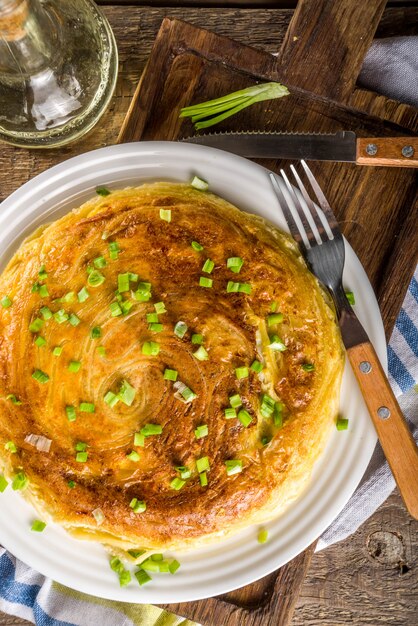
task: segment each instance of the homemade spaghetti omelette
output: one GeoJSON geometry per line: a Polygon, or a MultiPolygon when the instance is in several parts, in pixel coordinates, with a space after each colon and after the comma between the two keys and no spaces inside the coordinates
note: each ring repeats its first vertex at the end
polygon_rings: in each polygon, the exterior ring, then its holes
{"type": "Polygon", "coordinates": [[[339,331],[330,301],[306,266],[294,241],[259,217],[244,213],[219,197],[185,184],[159,182],[119,191],[97,190],[102,194],[52,224],[41,227],[19,247],[0,278],[0,451],[5,479],[34,503],[44,520],[53,520],[78,537],[96,540],[120,550],[197,547],[278,515],[304,489],[337,415],[344,358],[339,331]]]}

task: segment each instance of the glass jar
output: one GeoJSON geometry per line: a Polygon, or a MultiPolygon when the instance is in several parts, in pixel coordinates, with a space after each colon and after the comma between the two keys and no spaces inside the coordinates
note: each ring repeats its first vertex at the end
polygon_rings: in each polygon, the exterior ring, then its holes
{"type": "Polygon", "coordinates": [[[31,147],[52,147],[66,144],[82,136],[96,124],[108,105],[116,84],[118,61],[116,44],[110,27],[105,17],[92,0],[0,0],[0,139],[18,146],[31,147]]]}

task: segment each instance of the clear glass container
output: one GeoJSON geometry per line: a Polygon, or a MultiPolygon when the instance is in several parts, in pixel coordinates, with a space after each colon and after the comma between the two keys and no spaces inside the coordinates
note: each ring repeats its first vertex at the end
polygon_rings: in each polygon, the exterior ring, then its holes
{"type": "Polygon", "coordinates": [[[115,40],[107,20],[92,0],[0,0],[0,139],[18,146],[44,148],[66,144],[82,136],[94,126],[104,112],[112,96],[117,78],[118,58],[115,40]]]}

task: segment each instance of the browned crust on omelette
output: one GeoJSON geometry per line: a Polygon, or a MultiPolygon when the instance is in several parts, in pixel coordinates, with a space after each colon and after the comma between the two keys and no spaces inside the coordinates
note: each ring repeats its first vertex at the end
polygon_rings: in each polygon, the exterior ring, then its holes
{"type": "Polygon", "coordinates": [[[0,278],[0,297],[8,293],[13,306],[0,309],[0,450],[8,477],[22,468],[30,482],[25,492],[41,510],[73,532],[124,547],[143,546],[152,549],[195,545],[269,518],[281,511],[305,486],[337,412],[343,361],[342,347],[332,309],[313,275],[308,271],[292,239],[254,216],[242,212],[222,199],[181,184],[155,183],[97,198],[38,232],[21,246],[0,278]],[[112,317],[108,306],[115,301],[119,273],[132,272],[153,286],[150,302],[135,302],[127,315],[112,317]],[[28,327],[43,306],[75,313],[81,321],[78,326],[47,320],[40,332],[48,344],[38,348],[28,327]],[[285,405],[283,428],[277,428],[260,414],[260,394],[271,393],[285,405]],[[116,390],[121,379],[127,379],[137,392],[132,406],[109,407],[102,399],[109,389],[116,390]],[[286,344],[286,352],[272,352],[268,347],[266,320],[275,301],[284,321],[274,330],[286,344]],[[229,406],[228,396],[239,393],[244,407],[253,418],[247,429],[236,419],[225,420],[224,409],[229,406]],[[187,405],[174,397],[173,382],[162,379],[165,368],[178,370],[178,378],[198,395],[187,405]],[[88,286],[86,267],[99,255],[106,257],[105,282],[97,288],[88,286]],[[143,448],[133,446],[133,436],[148,422],[163,426],[162,435],[147,437],[143,448]],[[153,303],[163,301],[168,312],[159,316],[164,331],[152,333],[144,316],[154,311],[153,303]],[[261,375],[251,371],[249,377],[238,381],[234,369],[260,359],[260,349],[267,364],[261,375]],[[95,403],[95,413],[77,413],[77,420],[69,423],[64,408],[84,401],[95,403]],[[179,465],[191,467],[193,475],[179,492],[169,487],[179,465]],[[53,440],[49,453],[41,452],[23,441],[30,432],[53,440]],[[42,264],[47,270],[48,298],[30,291],[42,264]],[[210,359],[201,362],[194,357],[191,333],[201,333],[210,359]],[[197,457],[209,457],[208,487],[201,487],[195,465],[197,457]],[[52,303],[70,291],[77,293],[86,285],[90,296],[85,302],[52,303]],[[225,292],[228,280],[252,284],[251,294],[225,292]],[[76,463],[74,447],[77,440],[89,444],[87,463],[76,463]],[[225,460],[242,459],[244,471],[231,477],[226,474],[225,460]],[[145,356],[140,348],[146,340],[160,343],[159,356],[145,356]],[[228,257],[242,257],[245,263],[238,275],[225,267],[228,257]],[[147,511],[137,514],[128,506],[133,497],[146,501],[147,511]],[[190,328],[182,340],[174,335],[173,327],[181,319],[190,328]],[[108,256],[108,241],[118,241],[120,257],[112,262],[108,256]],[[42,385],[31,377],[36,368],[48,373],[50,380],[42,385]],[[193,432],[199,424],[208,424],[208,437],[197,440],[193,432]],[[103,336],[98,340],[90,339],[90,328],[101,325],[103,336]],[[201,272],[207,257],[216,263],[211,275],[201,272]],[[91,512],[99,507],[106,518],[99,527],[91,512]],[[4,444],[11,439],[19,449],[15,455],[4,451],[4,444]],[[199,276],[213,278],[213,288],[199,287],[199,276]],[[173,211],[170,224],[160,218],[160,207],[173,211]],[[70,360],[82,361],[78,374],[67,371],[70,360]],[[137,463],[125,457],[133,448],[141,457],[137,463]],[[23,402],[18,407],[5,397],[12,393],[23,402]],[[64,346],[60,357],[51,356],[53,346],[64,346]],[[205,246],[201,253],[192,249],[192,240],[205,246]],[[307,373],[301,365],[313,362],[315,370],[307,373]],[[260,438],[266,434],[274,438],[264,447],[260,438]],[[106,357],[99,356],[98,345],[106,347],[106,357]],[[76,488],[69,490],[68,480],[75,480],[76,488]]]}

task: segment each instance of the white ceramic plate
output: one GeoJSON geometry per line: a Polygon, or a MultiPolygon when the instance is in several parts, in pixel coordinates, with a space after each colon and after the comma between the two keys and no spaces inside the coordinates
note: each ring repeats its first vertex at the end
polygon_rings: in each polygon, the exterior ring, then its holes
{"type": "MultiPolygon", "coordinates": [[[[253,527],[218,545],[180,555],[181,569],[174,575],[154,574],[152,582],[141,588],[134,578],[129,586],[120,589],[116,576],[109,568],[107,555],[100,545],[71,539],[59,526],[50,523],[42,534],[29,531],[35,510],[10,488],[0,495],[0,542],[17,557],[40,572],[69,587],[104,598],[141,603],[164,603],[188,601],[220,594],[250,583],[283,565],[312,543],[330,524],[350,497],[366,469],[376,442],[376,435],[349,365],[344,372],[341,400],[341,413],[350,420],[348,431],[332,432],[326,449],[316,466],[309,486],[298,500],[279,518],[268,524],[269,540],[264,546],[257,543],[257,528],[253,527]]],[[[22,240],[40,224],[57,219],[92,196],[97,185],[119,188],[154,180],[190,181],[195,174],[208,180],[211,190],[244,210],[262,215],[283,229],[287,228],[265,169],[243,158],[218,150],[193,145],[163,142],[144,142],[112,146],[78,156],[58,165],[29,181],[2,203],[0,210],[0,271],[22,240]]],[[[345,285],[356,294],[356,311],[370,336],[382,362],[386,367],[386,343],[380,313],[372,288],[360,263],[350,246],[346,243],[345,285]]]]}

